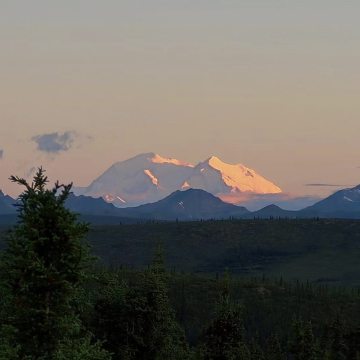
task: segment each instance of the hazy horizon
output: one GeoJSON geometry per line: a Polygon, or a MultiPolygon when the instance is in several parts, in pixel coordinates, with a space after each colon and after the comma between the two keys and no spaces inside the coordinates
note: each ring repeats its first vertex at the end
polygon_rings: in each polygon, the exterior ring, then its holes
{"type": "Polygon", "coordinates": [[[115,162],[127,159],[140,153],[153,152],[195,164],[214,154],[227,163],[241,163],[255,170],[291,194],[324,196],[340,188],[360,184],[359,136],[360,94],[360,74],[358,70],[360,55],[359,2],[305,1],[294,3],[274,0],[260,1],[133,1],[64,1],[56,4],[37,0],[30,2],[1,0],[0,115],[1,121],[0,144],[0,188],[12,195],[19,190],[7,180],[10,175],[30,176],[33,167],[44,166],[52,180],[72,181],[79,186],[87,185],[115,162]]]}

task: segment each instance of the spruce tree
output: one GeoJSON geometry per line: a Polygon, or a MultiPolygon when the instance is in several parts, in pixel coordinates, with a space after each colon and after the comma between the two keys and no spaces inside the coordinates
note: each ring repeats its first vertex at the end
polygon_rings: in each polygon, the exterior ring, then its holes
{"type": "Polygon", "coordinates": [[[6,318],[2,319],[2,329],[12,329],[8,340],[18,347],[18,359],[61,359],[63,354],[73,352],[73,359],[104,359],[108,358],[105,352],[90,343],[89,336],[83,332],[74,304],[77,293],[80,288],[90,261],[88,247],[84,244],[83,239],[88,229],[87,225],[77,221],[77,216],[65,207],[65,203],[70,193],[72,185],[62,185],[57,182],[52,189],[47,189],[48,179],[43,169],[39,168],[31,184],[22,178],[11,176],[10,180],[25,187],[25,191],[20,196],[18,202],[18,223],[9,236],[7,247],[2,257],[0,275],[4,289],[8,292],[12,306],[6,318]],[[84,349],[82,357],[77,357],[86,346],[88,355],[84,349]]]}
{"type": "Polygon", "coordinates": [[[168,276],[165,270],[161,248],[156,254],[153,262],[149,268],[137,274],[138,277],[130,287],[119,277],[115,275],[105,280],[107,284],[97,300],[95,307],[95,319],[94,323],[95,331],[99,338],[104,341],[104,346],[113,353],[113,358],[121,360],[127,359],[136,360],[186,360],[189,355],[189,350],[185,339],[185,335],[176,320],[174,312],[169,301],[167,284],[168,276]]]}
{"type": "Polygon", "coordinates": [[[203,351],[205,360],[251,360],[251,355],[249,349],[245,341],[245,332],[242,314],[242,307],[238,304],[232,302],[230,295],[230,282],[229,275],[227,272],[221,284],[220,297],[216,313],[215,318],[210,325],[205,331],[203,337],[203,351]]]}
{"type": "Polygon", "coordinates": [[[264,352],[260,344],[258,336],[257,336],[251,340],[248,346],[249,351],[251,355],[251,360],[269,360],[264,356],[264,352]]]}
{"type": "Polygon", "coordinates": [[[328,347],[329,353],[331,354],[330,358],[333,360],[344,360],[348,358],[348,351],[349,353],[348,345],[345,339],[345,332],[344,325],[338,317],[330,326],[327,337],[328,347]]]}
{"type": "Polygon", "coordinates": [[[293,325],[294,333],[294,338],[291,347],[291,353],[295,356],[293,356],[295,360],[319,360],[319,354],[318,345],[315,338],[313,334],[313,330],[311,322],[303,323],[305,322],[301,321],[295,321],[293,325]]]}
{"type": "Polygon", "coordinates": [[[360,326],[351,332],[346,336],[349,350],[348,355],[350,359],[360,360],[360,326]]]}
{"type": "Polygon", "coordinates": [[[146,347],[144,359],[155,360],[169,359],[167,360],[186,360],[189,356],[189,351],[184,332],[176,321],[174,309],[173,311],[168,295],[168,276],[165,269],[162,247],[158,246],[153,262],[149,269],[144,274],[143,285],[149,308],[149,313],[145,325],[145,341],[146,347]]]}
{"type": "Polygon", "coordinates": [[[267,339],[266,348],[266,359],[269,360],[284,360],[286,359],[286,355],[285,355],[280,342],[279,338],[276,334],[272,334],[268,340],[267,339]]]}

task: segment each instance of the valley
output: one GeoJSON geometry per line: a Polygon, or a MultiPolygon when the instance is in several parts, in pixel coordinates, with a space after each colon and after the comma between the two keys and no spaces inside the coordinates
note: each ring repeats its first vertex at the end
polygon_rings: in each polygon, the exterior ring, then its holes
{"type": "MultiPolygon", "coordinates": [[[[315,284],[325,284],[335,286],[360,286],[360,220],[346,220],[277,219],[273,220],[232,220],[180,222],[156,222],[152,221],[118,225],[93,225],[87,237],[93,252],[106,267],[117,267],[144,268],[151,262],[156,248],[160,243],[163,248],[166,264],[169,270],[201,274],[211,274],[222,273],[227,269],[234,275],[245,277],[254,277],[283,278],[289,281],[308,281],[315,284]]],[[[4,247],[5,227],[2,227],[1,242],[4,247]]]]}

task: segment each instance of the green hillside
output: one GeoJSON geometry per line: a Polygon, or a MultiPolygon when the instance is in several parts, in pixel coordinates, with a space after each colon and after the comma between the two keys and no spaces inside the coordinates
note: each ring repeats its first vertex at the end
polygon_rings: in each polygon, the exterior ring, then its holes
{"type": "Polygon", "coordinates": [[[360,221],[352,220],[226,220],[220,221],[157,223],[146,223],[106,226],[93,226],[88,236],[94,252],[105,265],[140,267],[147,266],[151,261],[156,244],[162,243],[168,268],[182,271],[198,273],[219,273],[228,268],[231,273],[249,276],[265,276],[290,280],[295,279],[313,282],[355,286],[360,285],[360,221]]]}
{"type": "Polygon", "coordinates": [[[106,264],[116,265],[145,266],[151,261],[154,248],[159,241],[163,244],[168,267],[183,271],[208,273],[221,272],[227,268],[233,273],[255,276],[264,274],[268,276],[350,285],[360,285],[360,221],[320,220],[273,220],[237,221],[218,221],[175,223],[124,225],[93,228],[89,235],[89,239],[95,251],[106,264]]]}

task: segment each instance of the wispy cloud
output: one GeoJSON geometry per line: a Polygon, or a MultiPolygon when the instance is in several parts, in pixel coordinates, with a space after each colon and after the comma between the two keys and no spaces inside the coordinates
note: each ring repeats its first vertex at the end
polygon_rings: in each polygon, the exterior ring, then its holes
{"type": "Polygon", "coordinates": [[[43,134],[32,137],[31,141],[34,141],[37,145],[37,149],[42,152],[50,154],[56,154],[70,150],[73,146],[75,141],[78,136],[76,132],[72,131],[67,131],[63,133],[56,132],[43,134]]]}
{"type": "Polygon", "coordinates": [[[314,187],[347,187],[352,186],[354,185],[338,184],[321,183],[308,183],[310,184],[306,184],[303,186],[314,187]]]}
{"type": "Polygon", "coordinates": [[[2,159],[4,155],[4,150],[0,148],[0,159],[2,159]]]}

